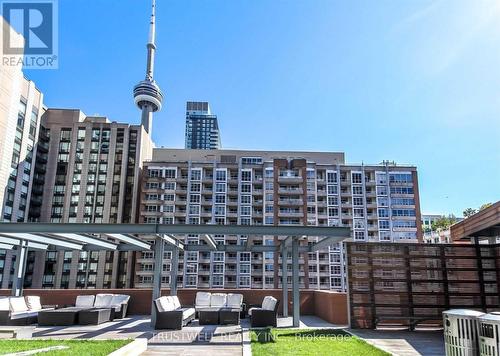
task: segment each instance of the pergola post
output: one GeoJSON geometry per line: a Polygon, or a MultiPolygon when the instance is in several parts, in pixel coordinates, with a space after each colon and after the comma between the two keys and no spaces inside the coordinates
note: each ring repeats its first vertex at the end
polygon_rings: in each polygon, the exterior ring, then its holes
{"type": "Polygon", "coordinates": [[[12,295],[17,297],[22,295],[23,287],[24,276],[25,274],[27,253],[28,251],[27,242],[21,240],[19,246],[17,246],[17,252],[16,256],[15,269],[13,277],[12,290],[12,295]]]}
{"type": "Polygon", "coordinates": [[[293,302],[293,327],[299,327],[300,323],[300,303],[299,280],[299,240],[295,237],[292,242],[292,263],[293,273],[292,280],[293,302]]]}
{"type": "Polygon", "coordinates": [[[281,248],[282,262],[282,299],[283,313],[283,317],[288,317],[288,274],[287,265],[288,267],[287,258],[287,250],[285,244],[283,243],[281,248]]]}
{"type": "Polygon", "coordinates": [[[177,284],[178,266],[179,252],[179,248],[175,247],[172,251],[170,278],[170,291],[172,296],[177,295],[177,284]]]}
{"type": "Polygon", "coordinates": [[[163,266],[164,244],[162,237],[158,235],[155,240],[155,247],[154,252],[155,260],[155,264],[153,280],[152,298],[151,311],[151,324],[154,326],[156,322],[156,310],[154,305],[154,301],[161,296],[161,277],[163,266]]]}

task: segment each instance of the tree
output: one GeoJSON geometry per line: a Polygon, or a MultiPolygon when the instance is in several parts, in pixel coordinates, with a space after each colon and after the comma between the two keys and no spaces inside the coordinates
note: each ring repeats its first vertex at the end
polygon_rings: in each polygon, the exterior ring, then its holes
{"type": "Polygon", "coordinates": [[[469,207],[470,208],[465,209],[463,212],[464,219],[465,218],[467,218],[473,215],[477,212],[477,210],[469,207]]]}
{"type": "Polygon", "coordinates": [[[443,216],[433,222],[431,226],[432,230],[433,231],[440,230],[444,230],[448,229],[451,225],[457,222],[457,218],[452,214],[451,214],[446,217],[447,216],[443,216]]]}
{"type": "Polygon", "coordinates": [[[493,203],[486,203],[480,206],[479,211],[481,211],[493,205],[491,204],[493,203]]]}

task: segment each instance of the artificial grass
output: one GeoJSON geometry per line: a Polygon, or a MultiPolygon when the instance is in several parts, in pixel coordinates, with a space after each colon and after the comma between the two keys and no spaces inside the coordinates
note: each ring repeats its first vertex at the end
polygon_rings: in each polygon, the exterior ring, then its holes
{"type": "Polygon", "coordinates": [[[44,353],[44,355],[75,355],[104,356],[133,341],[129,339],[123,340],[56,340],[52,339],[48,340],[26,340],[4,339],[0,341],[0,355],[49,347],[56,346],[68,346],[68,349],[60,350],[56,350],[44,353]]]}
{"type": "Polygon", "coordinates": [[[341,330],[335,329],[320,329],[308,330],[286,329],[275,329],[269,330],[251,330],[251,344],[253,356],[270,356],[301,355],[305,356],[336,355],[376,356],[389,355],[388,353],[378,349],[362,340],[341,330]],[[272,335],[268,335],[269,331],[272,335]]]}

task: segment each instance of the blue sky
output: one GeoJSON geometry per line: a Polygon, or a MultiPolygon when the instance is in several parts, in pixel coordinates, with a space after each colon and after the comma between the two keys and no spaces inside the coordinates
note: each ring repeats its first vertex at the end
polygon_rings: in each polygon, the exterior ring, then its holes
{"type": "MultiPolygon", "coordinates": [[[[224,148],[345,151],[348,163],[378,163],[385,159],[417,165],[419,173],[422,211],[430,213],[461,213],[464,209],[500,199],[500,2],[493,0],[399,1],[267,0],[157,0],[157,56],[155,77],[165,93],[164,109],[155,117],[153,137],[158,146],[183,147],[185,101],[190,100],[208,100],[219,118],[224,148]]],[[[82,108],[85,113],[106,115],[112,120],[139,123],[140,115],[133,103],[131,92],[133,85],[144,77],[150,0],[59,0],[59,69],[54,71],[27,71],[26,75],[43,90],[48,107],[82,108]]]]}

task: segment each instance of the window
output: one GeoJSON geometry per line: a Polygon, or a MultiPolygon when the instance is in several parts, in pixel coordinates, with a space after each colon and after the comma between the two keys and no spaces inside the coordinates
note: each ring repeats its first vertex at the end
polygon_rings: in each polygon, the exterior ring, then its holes
{"type": "Polygon", "coordinates": [[[241,173],[241,181],[248,182],[250,182],[252,179],[252,171],[250,170],[242,170],[241,173]]]}
{"type": "Polygon", "coordinates": [[[378,196],[382,195],[383,196],[387,195],[387,186],[378,186],[377,185],[376,190],[378,196]]]}
{"type": "Polygon", "coordinates": [[[225,204],[226,202],[226,196],[221,194],[216,194],[215,197],[215,202],[218,204],[225,204]]]}
{"type": "Polygon", "coordinates": [[[241,198],[241,204],[251,204],[251,195],[242,195],[241,198]]]}
{"type": "Polygon", "coordinates": [[[352,189],[352,194],[355,195],[363,195],[363,187],[361,186],[353,186],[352,189]]]}
{"type": "Polygon", "coordinates": [[[190,203],[195,204],[200,204],[201,199],[201,195],[197,194],[191,194],[189,199],[190,203]]]}
{"type": "Polygon", "coordinates": [[[390,173],[389,175],[389,179],[390,183],[412,183],[413,181],[412,174],[410,173],[390,173]]]}
{"type": "Polygon", "coordinates": [[[337,183],[337,172],[327,171],[327,183],[337,183]]]}
{"type": "Polygon", "coordinates": [[[216,170],[216,181],[226,181],[227,170],[216,170]]]}
{"type": "Polygon", "coordinates": [[[240,188],[242,193],[251,193],[251,184],[245,183],[243,183],[240,188]]]}
{"type": "Polygon", "coordinates": [[[191,180],[196,181],[200,181],[201,179],[201,169],[199,169],[193,170],[195,169],[191,170],[191,180]]]}
{"type": "Polygon", "coordinates": [[[356,206],[362,206],[363,204],[363,198],[361,197],[353,197],[353,205],[356,206]]]}
{"type": "Polygon", "coordinates": [[[338,194],[338,186],[334,185],[327,185],[327,194],[330,195],[334,195],[338,194]]]}
{"type": "Polygon", "coordinates": [[[378,221],[379,227],[379,229],[383,230],[382,229],[386,230],[390,229],[390,225],[389,220],[380,220],[378,221]]]}
{"type": "Polygon", "coordinates": [[[200,192],[201,190],[201,184],[199,183],[191,183],[190,191],[193,192],[200,192]]]}
{"type": "Polygon", "coordinates": [[[199,215],[200,213],[200,206],[198,205],[190,205],[189,208],[189,214],[194,215],[199,215]]]}
{"type": "Polygon", "coordinates": [[[415,215],[415,210],[413,209],[392,209],[392,216],[400,217],[403,216],[410,217],[414,217],[415,215]]]}
{"type": "Polygon", "coordinates": [[[378,217],[381,218],[388,218],[389,216],[389,209],[385,208],[379,208],[378,211],[378,217]]]}
{"type": "Polygon", "coordinates": [[[178,171],[174,168],[168,168],[166,169],[165,170],[165,178],[170,179],[175,179],[176,177],[176,171],[178,171]]]}
{"type": "Polygon", "coordinates": [[[353,172],[352,175],[352,183],[355,184],[362,184],[362,173],[357,172],[353,172]]]}
{"type": "Polygon", "coordinates": [[[242,206],[241,209],[241,215],[244,216],[250,216],[251,214],[251,207],[249,206],[242,206]]]}
{"type": "Polygon", "coordinates": [[[328,209],[328,217],[338,217],[339,213],[338,208],[330,207],[328,209]]]}
{"type": "Polygon", "coordinates": [[[225,210],[226,210],[224,205],[216,205],[215,208],[215,215],[222,216],[220,215],[224,216],[225,214],[225,210]]]}
{"type": "Polygon", "coordinates": [[[365,238],[365,231],[355,231],[354,234],[354,239],[357,240],[364,240],[365,238]]]}
{"type": "Polygon", "coordinates": [[[175,197],[175,195],[173,194],[164,194],[163,196],[163,200],[166,201],[174,201],[175,197]]]}
{"type": "Polygon", "coordinates": [[[338,197],[336,196],[329,196],[328,195],[327,200],[328,205],[338,205],[338,197]]]}
{"type": "Polygon", "coordinates": [[[161,175],[161,174],[160,170],[156,169],[150,169],[148,172],[148,176],[151,177],[160,177],[161,175]]]}
{"type": "Polygon", "coordinates": [[[354,208],[353,211],[353,216],[356,218],[363,218],[364,216],[364,209],[360,208],[354,208]]]}
{"type": "Polygon", "coordinates": [[[215,188],[216,188],[215,191],[217,193],[225,193],[226,191],[226,184],[224,183],[216,183],[215,188]]]}
{"type": "Polygon", "coordinates": [[[175,190],[176,188],[176,183],[174,182],[165,182],[164,185],[164,189],[167,190],[175,190]]]}
{"type": "Polygon", "coordinates": [[[392,187],[390,188],[391,194],[414,194],[414,192],[413,187],[392,187]]]}

